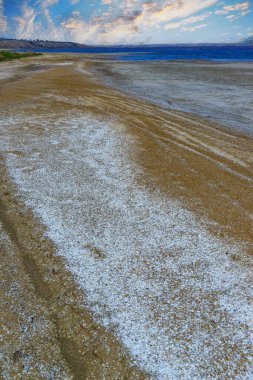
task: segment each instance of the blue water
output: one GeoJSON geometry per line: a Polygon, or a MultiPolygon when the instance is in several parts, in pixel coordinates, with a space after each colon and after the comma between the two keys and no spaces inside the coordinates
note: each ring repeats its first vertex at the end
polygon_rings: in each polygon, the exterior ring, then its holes
{"type": "MultiPolygon", "coordinates": [[[[113,53],[114,55],[110,57],[111,59],[124,60],[132,60],[136,61],[145,60],[198,60],[225,61],[253,61],[253,45],[158,45],[152,46],[103,46],[87,47],[82,49],[76,48],[62,49],[64,48],[50,49],[35,49],[32,51],[41,52],[54,52],[77,53],[84,53],[95,54],[100,53],[109,54],[113,53]]],[[[19,51],[23,51],[26,49],[19,49],[19,51]]]]}

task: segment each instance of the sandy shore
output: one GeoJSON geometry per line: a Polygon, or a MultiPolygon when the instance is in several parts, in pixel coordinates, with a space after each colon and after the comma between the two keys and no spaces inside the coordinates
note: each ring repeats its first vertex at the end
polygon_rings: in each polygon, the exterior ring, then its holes
{"type": "Polygon", "coordinates": [[[252,138],[228,131],[209,121],[179,112],[171,111],[131,97],[97,83],[92,66],[97,62],[58,55],[47,56],[14,64],[0,83],[1,118],[0,122],[1,154],[1,242],[3,282],[3,345],[2,366],[5,379],[28,378],[63,379],[148,379],[150,375],[160,379],[249,379],[253,372],[252,319],[252,203],[252,138]]]}
{"type": "Polygon", "coordinates": [[[31,378],[36,379],[124,379],[129,377],[135,379],[142,379],[147,378],[129,362],[129,359],[110,332],[106,332],[94,319],[85,306],[85,302],[79,288],[74,284],[73,279],[64,266],[64,262],[55,255],[55,249],[50,241],[46,239],[44,230],[32,214],[15,195],[17,191],[9,180],[8,175],[4,169],[4,162],[1,158],[1,200],[0,204],[1,218],[0,237],[1,259],[1,276],[2,282],[1,299],[1,375],[3,379],[31,378]]]}
{"type": "Polygon", "coordinates": [[[253,136],[253,128],[252,124],[253,116],[253,109],[252,105],[253,101],[252,93],[253,85],[253,66],[251,62],[226,62],[190,61],[159,61],[129,62],[119,61],[107,62],[102,60],[93,66],[94,71],[101,81],[128,93],[136,97],[142,98],[166,108],[189,112],[209,119],[226,126],[236,132],[237,131],[253,136]]]}

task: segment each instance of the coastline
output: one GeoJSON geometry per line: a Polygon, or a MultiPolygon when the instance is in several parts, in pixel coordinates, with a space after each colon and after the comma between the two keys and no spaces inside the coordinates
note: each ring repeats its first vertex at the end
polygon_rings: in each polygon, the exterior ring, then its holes
{"type": "MultiPolygon", "coordinates": [[[[18,193],[22,200],[29,203],[29,189],[22,191],[22,176],[14,175],[18,161],[26,170],[29,160],[32,167],[34,162],[36,167],[36,157],[43,157],[43,152],[37,150],[36,140],[46,141],[51,132],[40,121],[46,113],[46,120],[51,114],[56,117],[69,113],[74,120],[80,114],[94,115],[94,119],[110,120],[112,127],[123,136],[122,145],[125,139],[129,140],[132,148],[129,153],[128,160],[136,165],[134,180],[138,185],[157,197],[173,198],[181,203],[201,221],[206,220],[205,227],[214,238],[226,240],[233,246],[239,245],[243,253],[228,253],[230,264],[250,268],[252,264],[249,255],[252,242],[250,223],[252,164],[250,150],[252,139],[247,137],[223,130],[218,126],[193,116],[167,110],[140,100],[133,99],[119,92],[94,82],[93,73],[89,70],[91,63],[81,61],[66,65],[54,66],[60,58],[46,57],[47,65],[41,72],[31,72],[31,65],[25,76],[16,78],[25,90],[20,93],[16,93],[16,82],[11,81],[3,84],[4,88],[2,99],[4,114],[7,124],[2,128],[7,128],[9,116],[13,114],[13,104],[19,119],[11,121],[14,129],[10,129],[11,139],[4,131],[4,136],[6,147],[2,153],[7,157],[8,170],[12,167],[12,176],[20,188],[9,191],[3,190],[3,200],[7,206],[2,207],[1,214],[7,215],[4,224],[15,245],[21,240],[21,248],[17,246],[17,251],[22,251],[22,241],[29,247],[30,255],[29,260],[23,266],[28,269],[30,280],[38,291],[43,293],[45,279],[54,296],[62,294],[49,318],[61,316],[60,324],[67,343],[64,347],[69,345],[69,339],[79,346],[83,344],[84,334],[90,334],[90,330],[95,330],[102,347],[98,354],[91,355],[88,365],[92,378],[99,378],[98,372],[101,368],[101,361],[110,372],[107,376],[112,379],[121,373],[136,379],[148,377],[129,365],[130,360],[122,350],[111,333],[105,331],[93,322],[93,317],[88,313],[76,309],[83,301],[68,275],[63,263],[65,259],[54,254],[54,249],[45,237],[31,211],[28,212],[29,216],[17,216],[23,208],[11,197],[18,193]],[[17,137],[29,140],[33,150],[26,151],[21,145],[14,150],[15,132],[17,137]],[[85,320],[88,326],[84,333],[80,332],[80,319],[85,320]],[[51,276],[50,270],[56,267],[56,271],[63,280],[51,276]],[[62,290],[66,288],[74,294],[64,296],[62,290]],[[74,329],[69,323],[77,313],[74,329]],[[111,353],[109,359],[103,351],[107,350],[109,345],[111,353]],[[81,66],[86,71],[86,75],[78,71],[81,66]],[[31,109],[38,122],[31,118],[31,109]],[[31,99],[35,99],[32,109],[30,107],[31,99]],[[103,347],[104,342],[109,342],[107,347],[103,347]],[[39,272],[33,269],[39,265],[39,272]],[[31,242],[35,235],[35,245],[31,242]],[[35,280],[34,273],[39,273],[35,280]],[[14,237],[19,234],[18,240],[14,237]],[[34,251],[38,253],[35,258],[34,251]]],[[[80,371],[74,378],[81,379],[87,369],[85,360],[85,369],[77,358],[79,354],[66,352],[63,356],[65,361],[62,367],[67,372],[75,367],[80,371]],[[78,369],[78,362],[82,367],[78,369]]],[[[245,371],[252,351],[244,351],[245,347],[241,350],[241,357],[233,371],[245,371]]],[[[53,150],[57,155],[58,149],[68,148],[63,138],[59,143],[57,134],[53,137],[54,145],[53,150]]],[[[222,360],[218,367],[225,372],[231,363],[222,360]]],[[[10,187],[5,172],[2,176],[4,186],[10,187]]],[[[231,348],[233,343],[227,342],[223,349],[231,348]]],[[[45,310],[49,308],[51,296],[46,302],[45,310]]],[[[65,150],[66,161],[72,156],[65,150]]],[[[214,299],[209,293],[209,301],[212,306],[214,299]]],[[[101,163],[97,161],[97,170],[101,170],[101,163]]],[[[50,124],[55,126],[59,134],[61,129],[55,124],[50,124]]],[[[227,316],[224,310],[222,318],[226,320],[227,316]]],[[[64,63],[65,59],[61,56],[60,63],[64,63]]],[[[71,352],[76,352],[71,343],[71,352]]],[[[70,130],[65,131],[73,138],[70,130]]],[[[28,181],[29,175],[23,174],[28,181]]],[[[68,121],[62,119],[62,125],[68,121]]],[[[39,292],[39,298],[45,298],[39,292]]],[[[228,325],[233,323],[227,319],[228,325]]],[[[93,341],[91,336],[89,344],[93,341]]],[[[184,342],[184,337],[179,337],[184,342]]]]}
{"type": "Polygon", "coordinates": [[[192,114],[218,124],[222,127],[235,132],[253,136],[252,123],[253,115],[251,111],[251,96],[253,81],[252,63],[244,61],[227,61],[183,60],[151,61],[119,61],[115,60],[111,62],[98,62],[94,67],[94,74],[104,83],[129,95],[171,110],[192,114]],[[240,98],[237,97],[240,92],[240,98]]]}

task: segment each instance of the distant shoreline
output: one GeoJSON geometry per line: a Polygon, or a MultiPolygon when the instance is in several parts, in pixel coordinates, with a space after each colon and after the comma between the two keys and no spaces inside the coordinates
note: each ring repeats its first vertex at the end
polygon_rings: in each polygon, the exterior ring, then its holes
{"type": "MultiPolygon", "coordinates": [[[[188,46],[187,48],[183,46],[171,46],[139,46],[99,47],[71,48],[72,47],[62,48],[35,48],[31,50],[32,52],[48,53],[83,54],[98,55],[102,54],[108,57],[122,61],[172,61],[184,60],[195,61],[232,62],[237,61],[242,62],[244,61],[249,62],[253,61],[253,50],[251,46],[247,45],[227,45],[222,46],[218,45],[204,46],[188,46]]],[[[22,52],[27,49],[16,49],[16,51],[22,52]]]]}
{"type": "Polygon", "coordinates": [[[110,58],[121,60],[136,61],[148,60],[149,61],[155,60],[159,61],[164,60],[172,60],[170,61],[180,60],[221,62],[244,61],[250,62],[253,61],[253,44],[251,40],[247,40],[247,42],[238,43],[214,44],[205,43],[197,44],[145,44],[136,45],[132,44],[126,45],[88,45],[72,42],[47,41],[41,40],[28,40],[6,39],[0,38],[0,51],[4,49],[20,52],[57,53],[69,53],[78,54],[82,53],[87,54],[102,54],[106,55],[110,58]]]}
{"type": "Polygon", "coordinates": [[[0,49],[5,48],[20,48],[39,47],[43,48],[46,47],[50,48],[65,47],[76,47],[83,48],[87,47],[90,48],[105,47],[103,48],[110,47],[153,47],[180,46],[185,47],[190,46],[194,47],[195,46],[243,46],[247,45],[249,46],[253,46],[253,38],[249,38],[244,41],[239,42],[223,43],[185,43],[151,44],[131,44],[109,45],[90,45],[82,43],[79,43],[71,41],[59,41],[41,40],[39,39],[35,40],[19,39],[7,38],[0,38],[0,49]]]}

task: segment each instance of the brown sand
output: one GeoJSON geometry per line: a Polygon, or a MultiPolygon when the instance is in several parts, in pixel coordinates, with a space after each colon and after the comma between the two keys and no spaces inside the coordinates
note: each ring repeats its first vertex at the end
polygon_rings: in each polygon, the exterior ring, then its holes
{"type": "MultiPolygon", "coordinates": [[[[0,364],[0,374],[6,379],[81,379],[148,379],[150,376],[144,374],[131,363],[127,354],[112,334],[95,322],[93,317],[85,307],[83,298],[72,277],[65,269],[63,260],[55,255],[52,243],[44,237],[44,229],[33,216],[31,210],[27,209],[16,195],[17,191],[9,178],[5,168],[4,157],[0,159],[0,223],[1,278],[3,285],[1,289],[1,311],[0,315],[2,340],[1,344],[2,360],[0,364]]],[[[50,75],[48,83],[44,82],[44,77],[30,76],[34,71],[32,66],[24,71],[18,67],[13,77],[1,84],[1,112],[3,117],[5,110],[11,109],[15,105],[19,107],[21,102],[25,110],[32,103],[35,96],[49,88],[56,88],[50,75]],[[40,82],[35,85],[34,78],[40,82]]]]}
{"type": "MultiPolygon", "coordinates": [[[[40,115],[51,110],[60,114],[68,109],[115,117],[135,136],[137,141],[133,159],[143,168],[145,175],[137,179],[152,189],[158,188],[166,194],[182,201],[184,205],[198,216],[206,218],[208,227],[212,234],[225,238],[231,238],[244,244],[249,253],[252,248],[252,223],[251,214],[253,210],[252,185],[253,166],[252,139],[246,136],[233,134],[205,120],[181,113],[169,111],[129,97],[95,82],[92,77],[79,72],[76,68],[81,66],[86,71],[93,62],[83,62],[77,55],[72,66],[51,66],[56,62],[64,61],[64,57],[58,55],[44,57],[45,71],[39,72],[37,67],[31,64],[27,68],[18,68],[18,73],[2,82],[0,89],[1,117],[10,116],[16,109],[29,115],[31,103],[33,115],[40,115]],[[63,98],[77,98],[85,93],[85,104],[69,104],[63,98]],[[59,94],[61,98],[49,98],[50,94],[59,94]],[[35,106],[38,98],[39,106],[35,106]]],[[[4,332],[4,369],[9,379],[16,379],[29,368],[29,378],[42,378],[39,366],[43,365],[45,369],[54,368],[55,378],[94,379],[139,379],[148,377],[132,366],[127,355],[112,335],[99,326],[82,306],[83,300],[69,273],[65,270],[63,260],[54,255],[54,247],[43,235],[43,229],[18,198],[16,190],[8,177],[2,159],[1,164],[0,212],[4,230],[0,230],[1,242],[3,287],[2,296],[4,307],[2,313],[4,332]]],[[[38,136],[44,132],[37,130],[38,136]]]]}
{"type": "Polygon", "coordinates": [[[143,379],[149,377],[144,375],[130,363],[129,359],[114,337],[95,322],[92,316],[83,305],[84,301],[70,274],[66,270],[61,259],[54,255],[54,248],[50,242],[43,237],[43,229],[33,217],[32,213],[23,206],[14,195],[16,191],[10,182],[4,168],[4,161],[1,159],[0,170],[1,181],[0,190],[0,212],[1,216],[0,235],[1,269],[2,286],[1,291],[1,311],[0,315],[2,340],[1,349],[3,356],[2,367],[0,371],[7,379],[51,379],[143,379]]]}

